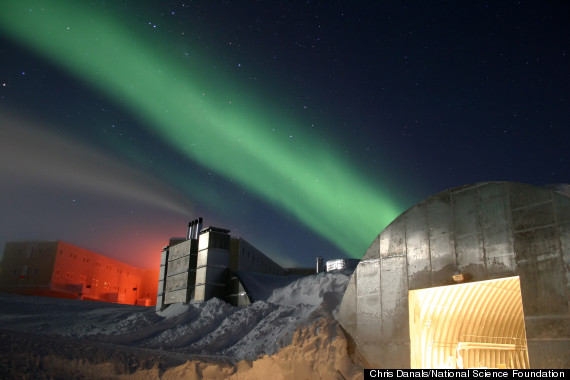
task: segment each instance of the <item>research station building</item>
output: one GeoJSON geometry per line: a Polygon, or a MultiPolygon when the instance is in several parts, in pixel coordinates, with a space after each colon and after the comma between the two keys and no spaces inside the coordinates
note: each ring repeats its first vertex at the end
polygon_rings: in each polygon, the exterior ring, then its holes
{"type": "Polygon", "coordinates": [[[156,282],[159,271],[141,269],[63,241],[17,241],[6,243],[1,264],[0,291],[10,293],[78,299],[136,305],[151,306],[156,302],[156,282]]]}
{"type": "Polygon", "coordinates": [[[171,304],[176,303],[202,302],[217,297],[235,306],[245,306],[257,300],[248,287],[248,283],[252,278],[251,273],[276,277],[283,277],[289,274],[288,270],[283,268],[241,237],[230,235],[230,230],[212,226],[202,229],[202,218],[189,223],[187,238],[171,238],[169,244],[162,250],[156,307],[159,311],[171,304]]]}

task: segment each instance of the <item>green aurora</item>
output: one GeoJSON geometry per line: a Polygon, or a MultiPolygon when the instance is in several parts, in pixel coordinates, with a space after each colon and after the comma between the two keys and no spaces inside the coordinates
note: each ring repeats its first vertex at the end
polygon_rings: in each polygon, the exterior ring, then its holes
{"type": "Polygon", "coordinates": [[[128,26],[130,21],[111,10],[102,11],[81,2],[4,1],[0,7],[0,27],[3,33],[54,63],[140,116],[151,133],[198,164],[213,170],[286,213],[291,215],[353,257],[359,257],[377,234],[402,211],[402,207],[377,187],[356,167],[323,143],[321,138],[308,132],[296,122],[265,111],[261,104],[266,100],[250,96],[222,75],[218,77],[213,65],[207,62],[206,57],[193,57],[190,63],[172,58],[174,47],[165,39],[141,33],[136,34],[128,26]]]}

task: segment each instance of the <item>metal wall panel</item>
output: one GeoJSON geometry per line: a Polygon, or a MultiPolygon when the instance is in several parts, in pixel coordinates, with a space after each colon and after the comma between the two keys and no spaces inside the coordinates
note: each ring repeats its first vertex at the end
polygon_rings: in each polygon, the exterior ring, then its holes
{"type": "Polygon", "coordinates": [[[187,272],[190,268],[190,255],[185,256],[181,257],[180,258],[169,261],[168,266],[168,271],[167,275],[170,276],[184,272],[187,272]]]}
{"type": "Polygon", "coordinates": [[[357,266],[357,274],[359,286],[359,292],[356,302],[356,313],[360,342],[364,344],[376,341],[381,338],[380,315],[381,305],[380,282],[378,275],[380,267],[380,259],[361,261],[361,265],[357,266]]]}
{"type": "Polygon", "coordinates": [[[205,300],[205,290],[206,288],[204,284],[203,284],[196,285],[194,292],[194,301],[197,302],[201,302],[205,300]]]}
{"type": "Polygon", "coordinates": [[[209,244],[209,237],[210,233],[209,232],[200,235],[198,246],[198,251],[201,251],[208,248],[209,244]]]}
{"type": "Polygon", "coordinates": [[[570,310],[570,203],[567,197],[553,192],[553,206],[557,223],[557,228],[560,241],[560,247],[562,258],[562,264],[564,268],[564,273],[566,280],[566,288],[568,301],[570,310]]]}
{"type": "Polygon", "coordinates": [[[478,187],[452,193],[452,205],[454,216],[454,231],[456,238],[465,236],[478,235],[479,231],[479,200],[478,187]]]}
{"type": "Polygon", "coordinates": [[[518,273],[521,278],[521,287],[523,291],[523,302],[525,315],[544,315],[564,313],[568,313],[568,304],[566,287],[564,283],[565,274],[556,239],[557,232],[555,228],[551,227],[516,233],[515,248],[517,255],[518,273]]]}
{"type": "Polygon", "coordinates": [[[494,278],[515,275],[516,271],[513,243],[513,237],[509,194],[507,184],[488,184],[479,187],[480,203],[481,228],[484,252],[485,256],[488,278],[494,278]]]}
{"type": "Polygon", "coordinates": [[[198,286],[206,283],[206,276],[208,267],[206,266],[201,267],[197,268],[196,273],[196,278],[195,282],[196,286],[198,286]]]}
{"type": "Polygon", "coordinates": [[[405,213],[406,227],[406,244],[409,284],[410,289],[417,289],[431,286],[431,260],[429,242],[429,233],[427,219],[426,208],[425,203],[421,203],[412,208],[405,213]]]}
{"type": "Polygon", "coordinates": [[[513,224],[514,230],[518,231],[530,229],[534,229],[542,227],[554,225],[555,222],[551,200],[546,202],[512,210],[513,224]]]}
{"type": "Polygon", "coordinates": [[[205,266],[197,269],[196,272],[196,283],[195,281],[196,286],[203,284],[211,284],[213,283],[218,284],[225,283],[225,276],[227,272],[226,268],[210,267],[205,266]]]}
{"type": "Polygon", "coordinates": [[[239,238],[238,255],[238,271],[245,271],[280,275],[285,275],[286,271],[280,266],[260,251],[254,246],[242,238],[239,238]]]}
{"type": "Polygon", "coordinates": [[[479,195],[478,186],[464,191],[458,192],[452,194],[452,201],[454,217],[454,224],[455,246],[458,270],[467,278],[471,281],[479,281],[487,278],[486,264],[481,239],[481,233],[479,211],[479,195]]]}
{"type": "Polygon", "coordinates": [[[451,204],[451,197],[449,191],[446,191],[433,196],[430,202],[426,202],[426,208],[431,238],[437,238],[449,235],[450,231],[453,231],[453,224],[451,204]]]}
{"type": "Polygon", "coordinates": [[[378,237],[379,241],[379,251],[380,257],[388,257],[390,248],[391,236],[393,228],[391,224],[386,227],[378,237]]]}
{"type": "Polygon", "coordinates": [[[570,222],[565,222],[567,223],[559,224],[558,228],[561,246],[562,262],[564,269],[564,275],[566,279],[566,288],[568,301],[570,310],[570,222]]]}
{"type": "Polygon", "coordinates": [[[226,290],[225,286],[214,284],[202,284],[195,287],[194,298],[194,302],[202,302],[210,299],[216,297],[222,299],[226,296],[226,290]]]}
{"type": "Polygon", "coordinates": [[[542,368],[543,369],[565,369],[570,368],[570,340],[559,339],[561,340],[542,340],[528,341],[528,354],[531,368],[536,369],[542,368]]]}
{"type": "Polygon", "coordinates": [[[164,306],[163,300],[164,302],[164,296],[159,293],[157,296],[157,300],[156,305],[155,307],[157,312],[162,310],[163,304],[164,306]]]}
{"type": "Polygon", "coordinates": [[[555,259],[560,257],[557,231],[555,227],[549,227],[547,228],[539,228],[534,230],[530,230],[515,233],[515,250],[518,264],[534,261],[548,259],[555,259]]]}
{"type": "Polygon", "coordinates": [[[551,191],[544,189],[540,189],[543,191],[537,191],[537,187],[525,184],[519,183],[505,183],[509,190],[511,201],[511,206],[513,209],[517,209],[521,207],[525,207],[529,205],[540,203],[547,201],[551,199],[551,191]]]}
{"type": "Polygon", "coordinates": [[[208,248],[216,248],[224,250],[229,251],[230,245],[230,235],[224,232],[210,231],[200,235],[199,242],[198,251],[208,248]]]}
{"type": "Polygon", "coordinates": [[[181,258],[181,257],[189,255],[191,251],[191,240],[187,240],[187,241],[177,244],[173,246],[169,247],[169,255],[168,260],[171,261],[181,258]]]}
{"type": "Polygon", "coordinates": [[[161,260],[160,264],[161,266],[165,266],[167,262],[168,256],[168,252],[167,250],[165,251],[161,251],[161,260]]]}
{"type": "Polygon", "coordinates": [[[553,193],[553,207],[555,215],[556,220],[559,225],[566,223],[570,223],[570,202],[568,201],[569,197],[564,196],[557,193],[553,193]]]}
{"type": "Polygon", "coordinates": [[[377,236],[373,241],[369,248],[367,250],[363,258],[369,259],[373,259],[380,258],[380,236],[377,236]]]}
{"type": "Polygon", "coordinates": [[[408,322],[408,318],[402,318],[402,316],[407,316],[408,303],[407,298],[408,290],[406,257],[393,257],[381,260],[381,274],[380,278],[381,290],[381,311],[383,342],[388,340],[398,342],[409,341],[408,322]]]}
{"type": "Polygon", "coordinates": [[[229,267],[229,252],[224,250],[209,248],[207,250],[203,250],[198,253],[197,262],[197,268],[208,265],[209,266],[220,266],[229,267]]]}
{"type": "Polygon", "coordinates": [[[226,280],[227,268],[209,267],[208,267],[206,275],[206,284],[225,284],[226,280]]]}
{"type": "Polygon", "coordinates": [[[167,292],[164,297],[164,304],[183,303],[189,302],[188,301],[188,293],[187,289],[182,289],[180,290],[173,291],[171,292],[167,292]]]}
{"type": "Polygon", "coordinates": [[[185,272],[183,273],[167,277],[165,283],[165,289],[167,292],[184,288],[186,288],[188,284],[188,278],[190,273],[189,272],[185,272]]]}
{"type": "Polygon", "coordinates": [[[391,226],[389,233],[381,236],[380,241],[380,247],[381,257],[384,258],[396,256],[406,256],[406,246],[405,219],[401,218],[400,219],[394,220],[391,226]]]}
{"type": "Polygon", "coordinates": [[[434,196],[431,202],[428,202],[426,206],[430,235],[430,248],[432,275],[431,282],[432,286],[444,285],[448,284],[452,276],[456,270],[456,260],[454,247],[453,224],[453,217],[450,192],[446,191],[434,196]]]}

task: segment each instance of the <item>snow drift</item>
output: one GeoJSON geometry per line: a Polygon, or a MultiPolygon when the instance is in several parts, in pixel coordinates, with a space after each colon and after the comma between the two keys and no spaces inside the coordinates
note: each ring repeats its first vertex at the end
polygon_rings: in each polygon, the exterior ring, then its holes
{"type": "MultiPolygon", "coordinates": [[[[243,308],[234,307],[216,298],[200,304],[174,304],[158,314],[154,308],[59,299],[8,295],[0,295],[0,329],[10,332],[12,339],[16,333],[45,337],[76,340],[99,347],[125,348],[137,357],[142,352],[154,355],[164,355],[178,359],[171,363],[179,364],[185,360],[191,361],[168,371],[191,377],[203,377],[206,369],[220,378],[247,372],[251,374],[278,370],[286,378],[298,370],[314,372],[326,361],[318,355],[329,357],[331,349],[336,353],[329,358],[344,370],[349,377],[360,372],[348,360],[344,337],[334,318],[351,273],[322,273],[317,275],[303,277],[273,292],[266,300],[261,300],[243,308]],[[289,368],[296,362],[296,370],[289,368]],[[280,361],[278,357],[287,357],[280,361]]],[[[146,368],[133,368],[131,372],[155,370],[157,378],[164,377],[166,368],[158,370],[155,363],[147,363],[146,368]]],[[[329,363],[327,371],[335,371],[334,363],[329,363]]]]}

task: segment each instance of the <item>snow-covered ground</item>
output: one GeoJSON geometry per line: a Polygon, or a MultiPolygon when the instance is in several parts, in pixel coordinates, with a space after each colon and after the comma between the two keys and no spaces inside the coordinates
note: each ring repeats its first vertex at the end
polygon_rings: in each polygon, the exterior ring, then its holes
{"type": "Polygon", "coordinates": [[[90,377],[128,376],[145,377],[163,378],[184,376],[190,378],[224,378],[232,375],[241,378],[255,378],[267,371],[275,378],[290,378],[307,373],[317,377],[357,378],[363,374],[360,369],[351,363],[346,352],[346,341],[334,318],[349,279],[349,273],[323,273],[316,275],[303,277],[282,288],[277,289],[265,300],[258,301],[245,308],[234,307],[216,298],[200,304],[174,304],[158,314],[153,307],[145,307],[49,298],[8,295],[0,295],[0,345],[11,348],[0,354],[0,373],[2,378],[23,373],[35,378],[41,373],[55,373],[49,361],[57,363],[57,372],[90,377]],[[22,355],[28,359],[24,364],[18,362],[22,355]],[[69,352],[59,349],[58,345],[68,348],[69,352]],[[122,364],[117,366],[117,357],[122,364]]]}

